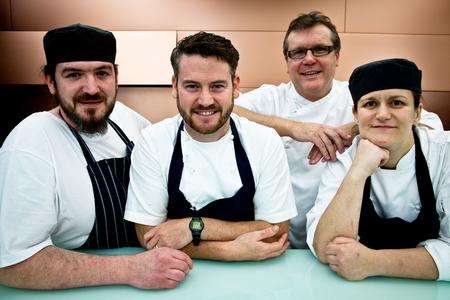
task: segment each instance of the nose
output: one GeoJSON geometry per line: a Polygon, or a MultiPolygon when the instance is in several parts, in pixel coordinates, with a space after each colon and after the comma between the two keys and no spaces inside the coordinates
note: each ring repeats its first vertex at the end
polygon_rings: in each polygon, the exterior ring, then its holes
{"type": "Polygon", "coordinates": [[[378,110],[377,108],[377,113],[376,118],[379,120],[384,121],[382,120],[387,120],[391,118],[391,113],[388,106],[387,105],[383,103],[384,104],[379,105],[378,110]]]}
{"type": "Polygon", "coordinates": [[[99,89],[98,84],[94,75],[92,74],[87,74],[86,77],[83,89],[84,92],[88,94],[93,95],[97,94],[99,91],[99,89]]]}
{"type": "Polygon", "coordinates": [[[305,57],[303,59],[303,64],[311,64],[317,61],[316,60],[316,59],[312,53],[312,51],[311,50],[307,50],[305,57]]]}
{"type": "Polygon", "coordinates": [[[207,107],[213,104],[214,102],[214,100],[210,92],[209,88],[206,87],[202,89],[202,90],[198,100],[198,104],[203,105],[201,106],[207,107]]]}

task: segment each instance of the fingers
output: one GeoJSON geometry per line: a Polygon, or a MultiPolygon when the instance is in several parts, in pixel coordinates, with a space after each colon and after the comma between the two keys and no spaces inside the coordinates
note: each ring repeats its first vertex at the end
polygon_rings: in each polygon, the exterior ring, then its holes
{"type": "Polygon", "coordinates": [[[265,258],[271,258],[276,257],[281,255],[286,251],[289,246],[289,243],[287,239],[287,235],[286,233],[282,235],[278,241],[273,243],[269,244],[270,251],[268,253],[265,258]]]}
{"type": "Polygon", "coordinates": [[[316,146],[324,158],[325,159],[329,159],[330,157],[326,146],[322,139],[322,138],[319,133],[319,135],[318,136],[312,139],[312,143],[316,146]]]}
{"type": "Polygon", "coordinates": [[[184,280],[186,276],[186,273],[177,269],[168,269],[166,272],[166,277],[171,280],[178,282],[180,282],[184,280]]]}
{"type": "Polygon", "coordinates": [[[259,241],[275,236],[278,231],[279,231],[279,226],[277,225],[275,225],[259,231],[256,231],[256,232],[258,236],[257,241],[259,241]]]}
{"type": "Polygon", "coordinates": [[[157,227],[154,227],[152,228],[144,234],[143,239],[144,237],[144,243],[147,244],[151,238],[155,235],[156,231],[155,228],[157,227]]]}
{"type": "Polygon", "coordinates": [[[323,157],[323,156],[319,149],[316,145],[314,145],[309,153],[308,157],[309,161],[309,164],[314,165],[318,163],[323,157]]]}
{"type": "Polygon", "coordinates": [[[154,249],[157,245],[159,241],[159,237],[157,236],[153,236],[150,240],[146,242],[146,245],[147,249],[154,249]]]}
{"type": "Polygon", "coordinates": [[[336,158],[336,149],[333,143],[325,132],[320,132],[319,134],[327,150],[327,155],[326,155],[323,157],[327,160],[331,160],[330,159],[334,161],[336,158]]]}
{"type": "Polygon", "coordinates": [[[339,129],[334,129],[327,129],[325,132],[327,135],[333,142],[339,152],[339,153],[343,153],[345,151],[345,147],[343,139],[341,136],[341,131],[340,133],[339,129]]]}
{"type": "Polygon", "coordinates": [[[339,273],[339,266],[335,264],[329,264],[330,269],[337,273],[339,273]]]}
{"type": "Polygon", "coordinates": [[[185,253],[181,251],[172,249],[171,248],[172,252],[173,253],[171,253],[173,257],[183,262],[188,265],[189,269],[192,269],[193,267],[193,262],[191,258],[185,253]]]}

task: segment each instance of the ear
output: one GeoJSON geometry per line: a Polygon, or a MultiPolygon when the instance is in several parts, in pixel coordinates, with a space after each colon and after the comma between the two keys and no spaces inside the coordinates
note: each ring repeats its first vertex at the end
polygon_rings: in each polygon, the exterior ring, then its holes
{"type": "Polygon", "coordinates": [[[50,75],[45,75],[44,80],[49,90],[49,91],[53,96],[56,92],[55,83],[52,79],[50,75]]]}
{"type": "Polygon", "coordinates": [[[174,99],[176,99],[178,95],[177,86],[177,79],[174,74],[172,77],[172,89],[171,94],[174,99]]]}
{"type": "Polygon", "coordinates": [[[414,123],[416,123],[416,124],[420,122],[421,116],[421,112],[423,107],[422,103],[419,103],[419,106],[415,109],[414,116],[414,123]]]}
{"type": "Polygon", "coordinates": [[[240,79],[239,75],[236,74],[233,80],[233,98],[235,98],[239,97],[240,93],[240,79]]]}
{"type": "Polygon", "coordinates": [[[357,111],[356,111],[354,106],[353,105],[352,111],[354,119],[356,124],[358,124],[357,111]]]}
{"type": "Polygon", "coordinates": [[[336,68],[339,64],[340,53],[338,52],[335,53],[336,61],[336,68]]]}

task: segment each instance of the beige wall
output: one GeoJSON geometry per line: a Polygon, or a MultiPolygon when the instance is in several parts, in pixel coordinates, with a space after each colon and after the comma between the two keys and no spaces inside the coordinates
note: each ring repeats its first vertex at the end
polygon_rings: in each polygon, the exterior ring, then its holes
{"type": "Polygon", "coordinates": [[[355,66],[376,59],[394,57],[404,57],[414,60],[423,71],[423,83],[427,107],[439,113],[446,120],[446,128],[450,128],[450,75],[450,0],[377,0],[284,0],[280,1],[258,0],[170,0],[162,1],[140,0],[77,0],[0,0],[0,29],[7,32],[0,32],[0,67],[5,71],[0,79],[0,84],[36,84],[40,82],[38,67],[44,63],[41,40],[43,33],[53,27],[79,22],[113,30],[118,37],[118,56],[121,60],[120,83],[133,86],[121,87],[120,99],[140,112],[154,122],[176,113],[176,108],[168,87],[164,87],[170,80],[169,54],[176,41],[190,33],[200,30],[217,32],[231,39],[241,54],[239,71],[244,90],[252,89],[264,83],[278,84],[288,79],[281,50],[282,39],[290,20],[299,13],[314,10],[319,10],[330,16],[340,33],[343,45],[336,77],[345,81],[355,66]]]}

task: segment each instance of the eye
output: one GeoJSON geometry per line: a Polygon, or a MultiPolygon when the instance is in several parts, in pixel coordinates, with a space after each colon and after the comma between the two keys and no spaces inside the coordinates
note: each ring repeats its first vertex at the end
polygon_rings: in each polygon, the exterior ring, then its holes
{"type": "Polygon", "coordinates": [[[79,72],[70,72],[66,74],[65,77],[66,78],[70,78],[68,79],[74,80],[78,79],[83,75],[79,72]]]}
{"type": "Polygon", "coordinates": [[[110,72],[108,72],[104,70],[101,70],[96,72],[96,76],[103,79],[109,77],[111,75],[110,72]]]}
{"type": "Polygon", "coordinates": [[[185,84],[184,87],[187,90],[191,92],[193,92],[197,90],[198,90],[199,86],[198,84],[192,83],[187,83],[189,84],[185,84]]]}
{"type": "Polygon", "coordinates": [[[326,55],[331,52],[332,48],[333,47],[325,46],[317,46],[311,49],[313,53],[314,56],[322,56],[326,55]]]}
{"type": "Polygon", "coordinates": [[[303,48],[298,48],[293,50],[288,51],[288,57],[290,57],[292,59],[300,59],[306,56],[307,49],[303,48]]]}
{"type": "Polygon", "coordinates": [[[369,101],[365,101],[362,105],[362,107],[367,108],[372,108],[376,106],[376,101],[372,100],[367,100],[369,101]]]}
{"type": "Polygon", "coordinates": [[[211,87],[211,90],[218,92],[219,91],[223,91],[221,90],[225,89],[226,85],[222,83],[215,83],[217,84],[213,84],[211,87]]]}
{"type": "Polygon", "coordinates": [[[405,104],[404,101],[403,101],[400,99],[393,99],[392,104],[392,106],[396,107],[400,107],[404,105],[405,104]]]}

